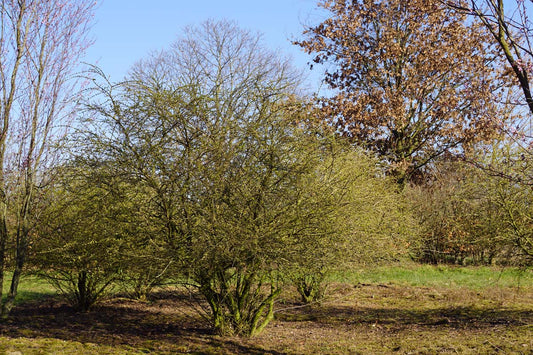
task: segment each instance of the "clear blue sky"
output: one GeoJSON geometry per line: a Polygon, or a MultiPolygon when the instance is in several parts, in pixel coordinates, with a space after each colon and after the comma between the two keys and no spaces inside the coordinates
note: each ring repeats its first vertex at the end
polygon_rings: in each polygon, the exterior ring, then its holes
{"type": "MultiPolygon", "coordinates": [[[[291,39],[300,38],[305,25],[318,23],[323,13],[317,6],[317,0],[152,0],[100,0],[95,16],[95,22],[92,32],[95,42],[87,52],[86,61],[99,66],[114,81],[121,80],[131,66],[138,60],[146,56],[152,51],[165,48],[177,38],[185,26],[199,24],[208,19],[222,19],[235,20],[241,28],[260,32],[264,35],[265,45],[273,49],[278,49],[282,52],[293,57],[295,66],[306,68],[309,57],[298,48],[290,43],[291,39]]],[[[319,87],[320,73],[313,71],[308,80],[311,89],[319,87]]]]}

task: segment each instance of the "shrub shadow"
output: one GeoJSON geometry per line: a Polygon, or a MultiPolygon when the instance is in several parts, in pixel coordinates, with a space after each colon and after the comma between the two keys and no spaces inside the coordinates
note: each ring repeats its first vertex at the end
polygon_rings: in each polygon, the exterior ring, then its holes
{"type": "Polygon", "coordinates": [[[527,326],[533,323],[533,312],[526,310],[498,309],[467,306],[445,307],[440,307],[428,309],[374,308],[367,307],[335,306],[320,306],[322,307],[304,308],[288,312],[281,312],[276,314],[276,319],[289,322],[307,321],[335,325],[340,323],[349,324],[372,325],[379,324],[402,328],[417,326],[427,327],[440,326],[461,329],[482,329],[491,328],[497,325],[514,326],[527,326]]]}
{"type": "Polygon", "coordinates": [[[48,338],[111,346],[127,346],[152,353],[168,353],[191,352],[209,353],[221,351],[238,354],[269,354],[276,355],[281,353],[246,344],[235,338],[222,338],[213,334],[208,324],[200,316],[193,316],[194,312],[184,300],[187,296],[166,292],[162,294],[155,294],[151,302],[138,302],[122,299],[109,301],[85,313],[76,312],[73,308],[55,299],[48,299],[44,302],[27,302],[16,307],[8,319],[0,323],[0,335],[9,337],[48,338]],[[168,312],[169,308],[175,311],[168,312]]]}

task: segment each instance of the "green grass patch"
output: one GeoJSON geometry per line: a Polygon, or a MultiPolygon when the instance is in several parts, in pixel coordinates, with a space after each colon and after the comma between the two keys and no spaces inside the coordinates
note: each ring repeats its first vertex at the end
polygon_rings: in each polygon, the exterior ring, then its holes
{"type": "Polygon", "coordinates": [[[110,346],[92,343],[83,343],[76,341],[48,338],[25,338],[21,337],[13,338],[0,336],[0,354],[76,354],[81,355],[104,354],[145,354],[146,352],[125,346],[110,346]]]}
{"type": "Polygon", "coordinates": [[[411,265],[409,266],[385,266],[356,269],[332,276],[332,281],[346,282],[351,283],[376,283],[380,284],[393,283],[403,285],[437,287],[464,287],[472,289],[481,289],[489,287],[510,287],[533,286],[533,274],[532,270],[523,270],[516,268],[478,267],[470,267],[422,265],[411,265]]]}
{"type": "MultiPolygon", "coordinates": [[[[19,304],[24,303],[30,301],[42,299],[52,296],[56,295],[56,290],[45,280],[34,275],[22,275],[19,285],[16,299],[15,304],[19,304]]],[[[6,273],[3,288],[3,299],[6,295],[9,290],[11,283],[12,273],[6,273]]]]}

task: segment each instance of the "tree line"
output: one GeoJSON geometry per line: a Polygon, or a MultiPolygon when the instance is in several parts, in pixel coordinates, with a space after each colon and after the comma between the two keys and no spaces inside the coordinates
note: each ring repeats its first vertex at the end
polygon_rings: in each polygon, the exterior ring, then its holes
{"type": "Polygon", "coordinates": [[[323,298],[329,274],[357,266],[412,259],[431,263],[531,265],[533,208],[532,203],[529,113],[520,106],[526,96],[528,33],[497,35],[513,19],[505,17],[502,4],[486,8],[499,11],[501,19],[493,23],[480,2],[408,1],[319,1],[330,16],[320,24],[309,26],[295,44],[311,55],[312,65],[329,64],[323,80],[331,90],[325,97],[302,90],[302,68],[295,68],[288,59],[265,47],[259,36],[228,21],[209,21],[188,29],[167,49],[137,62],[121,82],[112,82],[95,66],[82,77],[72,76],[89,41],[87,36],[94,4],[82,0],[41,2],[3,0],[2,5],[2,100],[0,146],[0,291],[6,270],[13,270],[10,290],[3,301],[2,316],[9,316],[23,270],[45,276],[79,311],[87,311],[113,287],[120,287],[133,297],[146,298],[154,287],[169,283],[192,289],[200,295],[199,308],[219,334],[255,335],[272,320],[275,301],[284,288],[294,286],[305,303],[323,298]],[[512,42],[517,60],[510,61],[504,41],[512,42]]]}

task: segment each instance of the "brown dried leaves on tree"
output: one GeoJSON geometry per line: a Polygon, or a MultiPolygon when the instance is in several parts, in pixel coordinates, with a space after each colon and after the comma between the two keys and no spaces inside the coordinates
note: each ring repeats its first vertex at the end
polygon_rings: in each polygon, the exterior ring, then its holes
{"type": "Polygon", "coordinates": [[[330,12],[330,17],[320,24],[307,30],[304,39],[295,43],[314,56],[314,63],[333,64],[332,70],[326,72],[325,82],[333,89],[334,95],[320,98],[323,118],[345,136],[377,152],[390,163],[392,172],[401,184],[418,176],[431,161],[442,155],[463,153],[470,144],[492,137],[505,119],[500,101],[506,93],[506,78],[496,70],[498,57],[496,51],[489,41],[489,35],[481,24],[467,20],[466,16],[445,8],[438,1],[418,0],[355,1],[327,0],[319,4],[330,12]]]}

